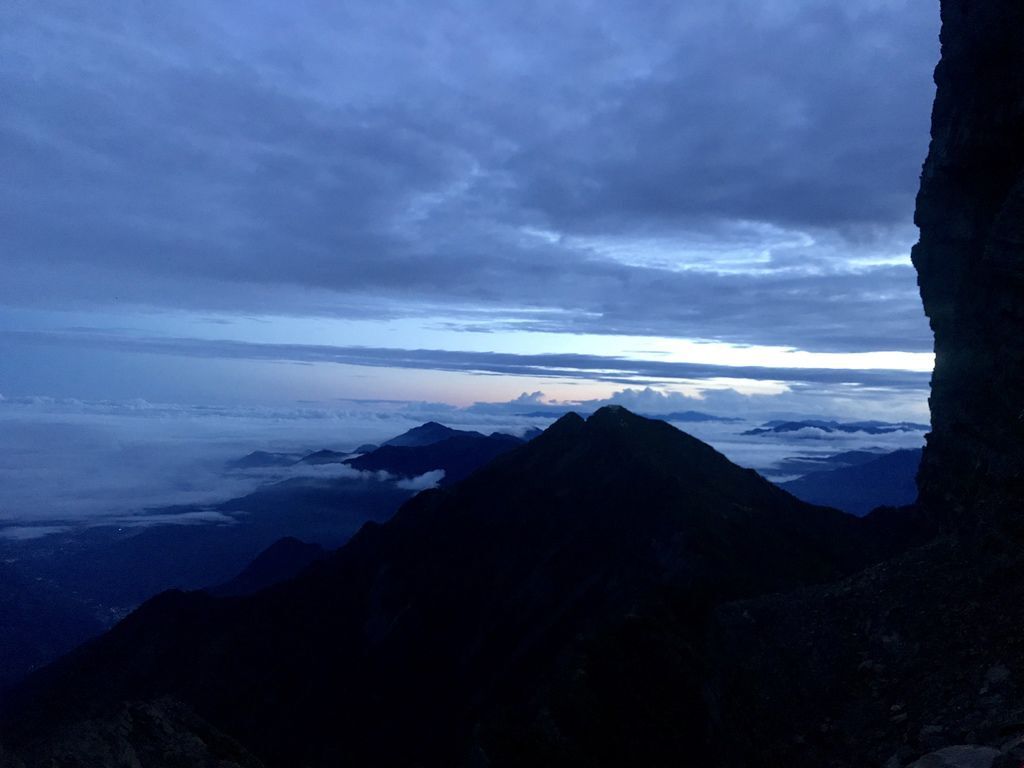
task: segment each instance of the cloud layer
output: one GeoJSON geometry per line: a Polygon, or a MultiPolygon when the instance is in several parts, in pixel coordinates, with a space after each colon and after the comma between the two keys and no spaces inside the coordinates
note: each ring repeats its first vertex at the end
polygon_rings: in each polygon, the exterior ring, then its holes
{"type": "Polygon", "coordinates": [[[410,492],[432,487],[441,480],[444,472],[430,472],[418,477],[400,481],[383,473],[363,473],[341,464],[303,465],[239,470],[227,464],[256,449],[302,455],[322,447],[347,453],[363,442],[380,442],[432,419],[462,429],[518,432],[548,425],[568,406],[586,413],[611,402],[656,415],[693,409],[739,417],[731,422],[689,422],[679,425],[745,465],[764,470],[793,455],[823,455],[853,448],[919,447],[924,435],[919,431],[879,435],[816,433],[811,441],[801,434],[743,435],[744,431],[781,412],[772,410],[806,400],[743,397],[733,392],[714,393],[701,400],[649,390],[625,389],[606,399],[572,403],[552,403],[538,391],[504,403],[479,403],[462,409],[441,403],[353,402],[282,408],[211,407],[129,401],[91,401],[26,398],[0,399],[0,538],[24,539],[54,533],[76,525],[114,524],[119,526],[225,524],[233,519],[209,507],[272,483],[288,480],[360,484],[367,487],[393,483],[410,492]],[[547,417],[524,415],[551,410],[547,417]]]}
{"type": "Polygon", "coordinates": [[[255,343],[241,341],[188,338],[151,337],[78,331],[74,332],[0,332],[0,339],[33,344],[127,351],[183,357],[309,363],[322,363],[418,370],[595,380],[619,384],[632,384],[644,379],[654,379],[661,383],[715,379],[805,383],[824,385],[854,385],[925,391],[930,378],[930,373],[902,370],[860,370],[844,368],[799,368],[727,365],[638,359],[586,354],[526,354],[445,350],[386,348],[351,346],[255,343]]]}
{"type": "Polygon", "coordinates": [[[142,306],[157,309],[376,317],[417,315],[441,306],[525,328],[570,332],[667,335],[838,351],[931,348],[907,254],[915,234],[910,222],[920,162],[926,148],[932,65],[937,57],[937,13],[914,0],[643,3],[440,2],[422,5],[385,1],[369,4],[252,2],[242,9],[218,3],[118,4],[6,3],[0,13],[3,36],[0,207],[0,304],[39,308],[142,306]]]}

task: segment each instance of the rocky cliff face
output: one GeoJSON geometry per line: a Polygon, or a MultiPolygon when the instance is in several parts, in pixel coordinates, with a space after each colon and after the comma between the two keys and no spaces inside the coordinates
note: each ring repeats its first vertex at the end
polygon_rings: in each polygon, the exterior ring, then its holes
{"type": "Polygon", "coordinates": [[[1017,0],[942,0],[942,58],[935,75],[938,90],[933,112],[932,141],[918,198],[916,220],[922,234],[913,254],[924,305],[935,335],[936,364],[931,397],[933,425],[919,479],[922,502],[957,527],[1013,521],[1016,501],[1024,497],[1024,250],[1024,4],[1017,0]]]}

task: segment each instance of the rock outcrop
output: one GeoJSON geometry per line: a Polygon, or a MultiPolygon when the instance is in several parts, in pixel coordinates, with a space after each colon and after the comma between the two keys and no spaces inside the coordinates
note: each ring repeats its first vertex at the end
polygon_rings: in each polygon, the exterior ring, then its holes
{"type": "Polygon", "coordinates": [[[8,754],[0,745],[0,768],[32,768],[36,766],[71,766],[78,768],[146,768],[152,766],[173,768],[263,768],[263,764],[235,741],[207,723],[182,704],[168,699],[144,702],[127,702],[101,717],[90,718],[56,730],[47,740],[31,745],[19,756],[8,754]]]}
{"type": "Polygon", "coordinates": [[[922,503],[958,528],[1012,522],[1024,492],[1024,232],[1024,4],[1016,0],[942,0],[942,57],[934,75],[938,89],[933,112],[931,148],[923,172],[915,219],[922,233],[913,255],[924,305],[935,335],[936,362],[931,399],[933,425],[919,478],[922,503]]]}
{"type": "Polygon", "coordinates": [[[914,763],[910,768],[991,768],[1002,756],[1000,751],[992,748],[969,745],[959,745],[942,749],[923,757],[914,763]]]}

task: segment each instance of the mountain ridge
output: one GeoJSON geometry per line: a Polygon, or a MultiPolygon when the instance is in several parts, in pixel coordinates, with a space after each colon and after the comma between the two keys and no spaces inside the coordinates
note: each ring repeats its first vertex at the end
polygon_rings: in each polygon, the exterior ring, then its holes
{"type": "Polygon", "coordinates": [[[314,563],[326,558],[330,551],[316,543],[308,543],[291,536],[286,536],[278,540],[261,552],[238,574],[224,583],[209,588],[205,591],[219,597],[233,597],[253,594],[274,585],[293,578],[314,563]]]}
{"type": "Polygon", "coordinates": [[[390,446],[397,447],[424,447],[451,438],[463,436],[485,437],[481,432],[455,429],[435,421],[428,421],[382,443],[380,447],[390,446]]]}
{"type": "MultiPolygon", "coordinates": [[[[203,594],[170,592],[151,600],[105,637],[35,677],[24,691],[26,712],[116,707],[121,700],[172,695],[273,764],[374,760],[380,765],[444,764],[466,760],[474,750],[508,757],[538,739],[536,697],[573,695],[572,664],[586,662],[588,648],[631,624],[630,615],[670,616],[683,645],[697,646],[710,606],[724,599],[826,580],[883,555],[868,553],[867,527],[845,514],[804,504],[685,433],[620,409],[602,409],[585,421],[575,414],[565,416],[532,442],[513,449],[453,488],[423,492],[405,504],[387,524],[366,524],[345,547],[290,581],[249,597],[220,600],[203,594]],[[404,743],[389,744],[383,729],[401,731],[404,743]],[[280,723],[273,734],[261,724],[280,723]]],[[[679,692],[657,690],[695,718],[694,732],[701,731],[700,653],[687,653],[678,670],[679,692]]],[[[617,706],[605,683],[584,695],[601,706],[617,706]]],[[[605,744],[609,755],[623,755],[624,743],[605,744]]]]}
{"type": "Polygon", "coordinates": [[[438,433],[440,439],[423,444],[410,445],[385,443],[375,450],[362,455],[345,459],[343,463],[361,471],[384,471],[400,477],[411,478],[423,475],[430,471],[441,470],[445,473],[441,483],[448,485],[463,479],[498,456],[522,444],[524,440],[507,434],[495,433],[489,435],[473,432],[459,432],[453,436],[445,437],[438,433]]]}

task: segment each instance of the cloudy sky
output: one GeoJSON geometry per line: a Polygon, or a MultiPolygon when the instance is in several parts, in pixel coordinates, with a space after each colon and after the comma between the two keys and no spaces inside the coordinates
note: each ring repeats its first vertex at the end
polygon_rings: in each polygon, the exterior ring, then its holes
{"type": "Polygon", "coordinates": [[[250,406],[347,399],[384,399],[465,405],[543,391],[533,401],[599,399],[630,387],[701,397],[711,411],[758,405],[766,412],[891,414],[925,421],[931,341],[909,260],[914,196],[926,148],[939,22],[935,0],[822,0],[422,2],[73,2],[13,0],[0,7],[0,392],[9,400],[30,397],[250,406]]]}

